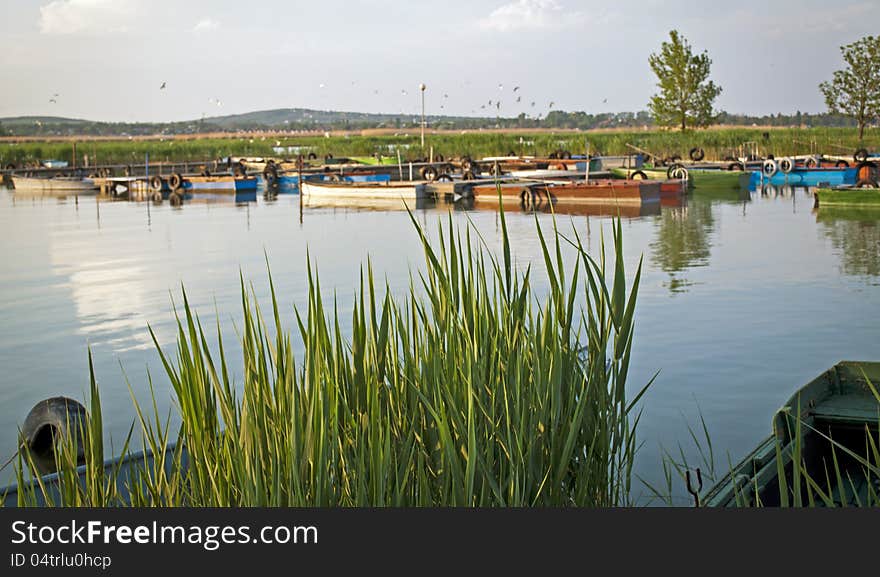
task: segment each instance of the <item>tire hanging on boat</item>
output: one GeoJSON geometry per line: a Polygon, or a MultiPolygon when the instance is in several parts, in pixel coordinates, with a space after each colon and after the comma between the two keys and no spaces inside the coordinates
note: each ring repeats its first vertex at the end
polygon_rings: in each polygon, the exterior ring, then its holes
{"type": "Polygon", "coordinates": [[[818,166],[819,164],[818,160],[815,157],[811,156],[807,158],[806,158],[804,162],[805,167],[808,168],[814,168],[818,166]]]}
{"type": "Polygon", "coordinates": [[[775,160],[771,159],[766,159],[762,165],[762,174],[767,177],[771,177],[777,173],[778,166],[775,160]]]}
{"type": "Polygon", "coordinates": [[[149,183],[150,188],[154,191],[160,191],[163,187],[163,181],[161,177],[157,175],[155,175],[150,178],[149,183]]]}
{"type": "Polygon", "coordinates": [[[848,161],[844,160],[839,160],[835,163],[835,167],[840,168],[848,168],[850,165],[848,161]]]}
{"type": "Polygon", "coordinates": [[[793,169],[795,165],[794,160],[789,157],[784,157],[778,162],[778,166],[779,170],[786,174],[790,173],[793,169]]]}
{"type": "Polygon", "coordinates": [[[183,179],[181,174],[177,173],[173,173],[169,178],[169,185],[172,190],[177,190],[183,187],[183,179]]]}
{"type": "Polygon", "coordinates": [[[858,148],[854,153],[853,158],[856,163],[862,163],[867,161],[868,156],[868,152],[866,148],[858,148]]]}
{"type": "Polygon", "coordinates": [[[679,163],[675,163],[668,167],[666,174],[667,178],[670,179],[676,178],[674,175],[677,170],[685,168],[679,163]]]}
{"type": "Polygon", "coordinates": [[[86,445],[88,438],[88,415],[84,406],[77,401],[67,397],[59,396],[40,401],[30,410],[21,429],[20,446],[29,452],[39,473],[44,474],[57,472],[56,457],[56,449],[65,441],[72,440],[75,444],[77,452],[77,465],[84,464],[86,445]]]}
{"type": "Polygon", "coordinates": [[[647,179],[647,174],[644,172],[640,170],[636,170],[630,175],[629,179],[631,180],[642,179],[642,180],[647,179]]]}
{"type": "Polygon", "coordinates": [[[420,174],[423,180],[426,180],[430,182],[434,181],[438,177],[438,172],[436,168],[432,166],[425,166],[420,170],[420,174]]]}
{"type": "Polygon", "coordinates": [[[745,169],[743,163],[738,161],[733,161],[735,162],[730,163],[727,168],[728,171],[744,171],[745,169]]]}
{"type": "Polygon", "coordinates": [[[704,159],[705,155],[704,150],[698,147],[693,147],[689,152],[689,156],[692,161],[700,161],[704,159]]]}

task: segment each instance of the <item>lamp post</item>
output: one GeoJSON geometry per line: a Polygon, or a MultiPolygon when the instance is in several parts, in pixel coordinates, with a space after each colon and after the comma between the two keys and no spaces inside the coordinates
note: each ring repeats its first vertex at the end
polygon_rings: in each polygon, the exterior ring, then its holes
{"type": "Polygon", "coordinates": [[[426,87],[425,83],[421,83],[419,87],[421,94],[421,146],[423,150],[425,146],[425,104],[424,95],[426,87]]]}

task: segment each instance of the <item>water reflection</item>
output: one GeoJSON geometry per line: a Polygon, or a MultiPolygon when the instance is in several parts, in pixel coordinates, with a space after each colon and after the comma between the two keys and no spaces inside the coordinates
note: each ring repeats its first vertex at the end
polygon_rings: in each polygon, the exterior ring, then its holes
{"type": "Polygon", "coordinates": [[[815,210],[817,224],[821,225],[823,234],[831,241],[833,247],[839,252],[841,271],[846,275],[880,277],[880,208],[821,207],[815,210]]]}
{"type": "Polygon", "coordinates": [[[715,222],[710,201],[695,196],[686,206],[675,208],[665,208],[656,221],[656,240],[650,245],[653,262],[668,274],[668,280],[663,284],[673,293],[685,292],[693,283],[687,280],[682,273],[692,267],[708,265],[712,247],[710,237],[715,228],[715,222]]]}

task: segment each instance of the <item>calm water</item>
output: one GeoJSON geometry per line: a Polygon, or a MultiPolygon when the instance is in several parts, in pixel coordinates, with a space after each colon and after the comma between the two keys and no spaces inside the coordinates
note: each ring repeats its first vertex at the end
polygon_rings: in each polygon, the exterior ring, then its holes
{"type": "MultiPolygon", "coordinates": [[[[261,299],[267,294],[266,255],[281,299],[287,306],[287,329],[294,326],[291,304],[305,302],[307,251],[318,266],[324,290],[337,294],[342,311],[348,311],[361,266],[370,255],[378,278],[385,277],[394,290],[406,289],[411,271],[421,267],[422,253],[407,213],[395,207],[300,206],[297,194],[236,204],[231,196],[194,200],[179,208],[94,198],[35,198],[0,189],[0,239],[4,252],[0,278],[0,459],[14,452],[17,430],[35,401],[61,394],[84,400],[88,386],[87,349],[91,347],[102,396],[105,424],[118,448],[135,417],[128,385],[140,401],[148,400],[148,372],[152,374],[161,412],[172,409],[171,393],[146,327],[151,324],[162,344],[173,347],[175,337],[172,301],[179,303],[181,283],[204,321],[218,314],[225,334],[233,341],[240,316],[239,272],[252,282],[261,299]]],[[[692,454],[687,428],[705,417],[720,465],[741,456],[769,433],[771,415],[795,389],[841,359],[880,360],[880,212],[813,211],[810,191],[798,189],[783,192],[691,194],[686,206],[637,212],[624,220],[624,242],[630,276],[641,254],[646,258],[640,293],[630,384],[635,390],[661,371],[645,399],[640,434],[643,443],[636,473],[655,482],[660,478],[660,448],[682,445],[692,454]]],[[[513,249],[519,264],[532,263],[534,279],[544,277],[533,217],[518,211],[509,217],[513,249]]],[[[497,210],[460,207],[451,213],[459,225],[471,220],[490,244],[497,246],[500,231],[497,210]]],[[[566,230],[574,226],[594,251],[601,231],[610,232],[610,218],[595,213],[560,216],[566,230]]],[[[445,204],[419,208],[415,216],[432,231],[451,209],[445,204]]],[[[545,228],[550,226],[550,215],[538,216],[545,228]]],[[[12,476],[9,469],[0,474],[2,485],[12,476]]]]}

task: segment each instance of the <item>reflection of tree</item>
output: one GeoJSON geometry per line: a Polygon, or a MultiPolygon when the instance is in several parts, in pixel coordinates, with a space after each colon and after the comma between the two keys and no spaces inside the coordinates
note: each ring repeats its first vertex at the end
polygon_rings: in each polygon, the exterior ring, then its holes
{"type": "Polygon", "coordinates": [[[819,208],[817,219],[824,227],[824,233],[840,253],[842,272],[849,275],[870,276],[880,276],[880,210],[865,210],[838,208],[819,208]]]}
{"type": "Polygon", "coordinates": [[[689,268],[708,265],[711,246],[709,235],[715,229],[711,203],[693,200],[685,207],[665,209],[656,220],[657,226],[657,240],[651,244],[651,248],[654,262],[670,276],[667,286],[673,293],[686,291],[690,283],[679,274],[689,268]]]}

